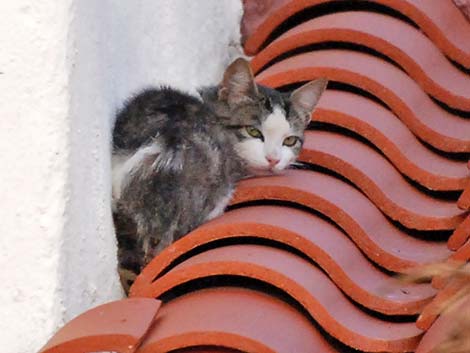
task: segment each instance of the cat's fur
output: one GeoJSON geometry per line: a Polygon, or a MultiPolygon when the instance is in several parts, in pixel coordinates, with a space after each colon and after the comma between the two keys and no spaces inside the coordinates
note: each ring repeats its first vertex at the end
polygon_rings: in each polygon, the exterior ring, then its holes
{"type": "Polygon", "coordinates": [[[220,86],[200,89],[202,100],[170,88],[147,89],[129,101],[118,114],[113,135],[113,209],[119,250],[118,254],[121,279],[125,288],[132,282],[133,277],[160,251],[204,222],[221,214],[229,201],[237,181],[248,176],[263,175],[280,172],[294,162],[301,148],[305,129],[310,119],[311,113],[327,83],[323,78],[305,85],[289,95],[255,84],[247,61],[239,58],[228,67],[220,86]],[[293,140],[297,142],[292,146],[282,145],[293,140]],[[255,138],[249,134],[263,134],[255,138]]]}

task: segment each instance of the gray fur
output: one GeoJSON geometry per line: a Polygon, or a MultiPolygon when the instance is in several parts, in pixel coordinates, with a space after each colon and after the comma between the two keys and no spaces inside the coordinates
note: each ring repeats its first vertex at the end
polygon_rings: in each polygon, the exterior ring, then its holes
{"type": "MultiPolygon", "coordinates": [[[[118,257],[121,279],[125,288],[149,261],[163,249],[204,222],[221,201],[226,203],[238,180],[252,175],[245,161],[237,153],[234,146],[247,137],[242,132],[245,126],[260,126],[276,106],[282,108],[293,130],[302,138],[307,124],[304,117],[292,105],[287,96],[266,87],[255,85],[251,76],[242,84],[230,82],[232,76],[227,74],[220,86],[200,89],[201,100],[171,88],[147,89],[128,101],[117,116],[113,136],[114,156],[131,155],[150,145],[139,164],[126,176],[118,197],[113,200],[113,210],[119,249],[118,257]]],[[[242,67],[233,69],[234,63],[226,70],[246,70],[247,62],[237,63],[242,67]]],[[[302,147],[300,143],[294,148],[296,156],[302,147]]]]}

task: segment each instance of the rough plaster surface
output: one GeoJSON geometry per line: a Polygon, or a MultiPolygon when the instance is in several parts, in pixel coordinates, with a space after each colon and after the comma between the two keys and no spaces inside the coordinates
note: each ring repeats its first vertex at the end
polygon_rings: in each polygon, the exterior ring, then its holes
{"type": "Polygon", "coordinates": [[[100,0],[18,0],[0,2],[0,48],[0,227],[0,298],[2,353],[34,353],[66,321],[91,307],[121,297],[116,271],[116,250],[110,211],[110,138],[114,113],[130,93],[149,85],[167,84],[191,91],[198,85],[217,83],[239,40],[239,24],[242,8],[239,0],[100,0]]]}

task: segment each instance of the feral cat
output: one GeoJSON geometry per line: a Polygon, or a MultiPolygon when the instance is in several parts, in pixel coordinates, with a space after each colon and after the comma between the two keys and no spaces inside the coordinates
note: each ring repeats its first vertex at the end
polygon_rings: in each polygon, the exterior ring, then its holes
{"type": "Polygon", "coordinates": [[[288,95],[254,83],[248,61],[238,58],[227,68],[220,86],[202,88],[199,92],[203,100],[170,88],[147,89],[128,101],[117,116],[113,136],[113,213],[118,241],[118,256],[121,281],[126,290],[138,273],[153,257],[170,244],[204,222],[221,214],[231,198],[236,182],[245,177],[279,173],[295,161],[302,146],[305,129],[309,122],[312,111],[327,84],[324,78],[306,84],[288,95]]]}

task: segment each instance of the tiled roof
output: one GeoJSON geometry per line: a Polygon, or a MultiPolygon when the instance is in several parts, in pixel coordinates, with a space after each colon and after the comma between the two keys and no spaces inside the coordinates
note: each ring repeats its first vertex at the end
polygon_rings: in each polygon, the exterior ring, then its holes
{"type": "MultiPolygon", "coordinates": [[[[458,279],[449,281],[435,277],[432,283],[405,284],[394,277],[418,265],[444,261],[467,261],[470,257],[470,182],[467,161],[470,150],[470,80],[464,68],[470,68],[470,25],[452,1],[406,0],[347,1],[307,0],[245,0],[245,15],[242,27],[246,52],[253,56],[252,66],[259,82],[280,89],[320,77],[327,77],[331,83],[313,115],[312,129],[307,132],[304,147],[299,159],[306,164],[302,170],[292,170],[281,176],[250,179],[240,183],[227,213],[195,230],[166,249],[145,268],[130,290],[131,297],[159,298],[163,307],[153,306],[154,324],[150,325],[148,315],[140,317],[149,330],[134,331],[128,350],[113,348],[120,352],[277,352],[281,353],[366,351],[371,352],[428,352],[438,343],[449,324],[449,318],[437,318],[441,303],[462,287],[458,279]]],[[[130,299],[114,305],[115,310],[127,304],[130,299]]]]}
{"type": "MultiPolygon", "coordinates": [[[[470,43],[467,36],[470,31],[470,24],[459,10],[450,0],[446,0],[437,2],[425,0],[369,0],[370,3],[395,11],[403,15],[407,21],[414,23],[444,54],[465,67],[470,68],[470,43]]],[[[245,19],[242,23],[242,34],[245,41],[244,48],[247,55],[257,55],[262,46],[275,29],[290,17],[299,13],[303,10],[336,2],[333,6],[340,6],[336,0],[265,0],[261,1],[245,0],[245,19]]],[[[367,3],[366,6],[372,7],[367,3]]]]}

